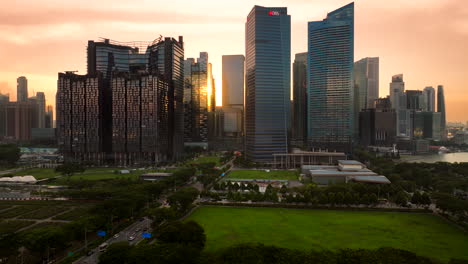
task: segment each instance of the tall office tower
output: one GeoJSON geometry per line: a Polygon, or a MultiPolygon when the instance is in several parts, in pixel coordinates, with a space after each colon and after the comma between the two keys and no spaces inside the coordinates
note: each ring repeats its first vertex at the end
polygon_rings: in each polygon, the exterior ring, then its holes
{"type": "Polygon", "coordinates": [[[31,140],[31,129],[37,127],[37,107],[35,103],[31,101],[27,101],[25,102],[12,102],[6,103],[5,108],[6,122],[6,137],[16,140],[20,141],[24,141],[31,140]]]}
{"type": "Polygon", "coordinates": [[[95,41],[89,40],[87,48],[87,70],[88,74],[95,74],[100,71],[104,78],[108,78],[113,71],[127,72],[147,69],[149,54],[145,51],[150,42],[140,42],[136,41],[132,42],[120,42],[107,39],[103,39],[100,41],[95,41]]]}
{"type": "Polygon", "coordinates": [[[245,27],[246,62],[245,111],[245,136],[246,155],[249,159],[259,162],[269,162],[273,160],[273,153],[288,153],[288,128],[290,124],[290,61],[291,39],[291,17],[287,13],[287,8],[254,6],[248,15],[245,27]]]}
{"type": "Polygon", "coordinates": [[[426,106],[425,111],[434,112],[435,112],[435,102],[436,104],[435,97],[435,90],[433,87],[429,86],[424,88],[423,93],[425,98],[426,106]]]}
{"type": "Polygon", "coordinates": [[[412,110],[422,111],[426,108],[425,107],[423,92],[419,90],[407,90],[405,91],[406,95],[406,108],[412,110]]]}
{"type": "Polygon", "coordinates": [[[17,78],[17,102],[26,102],[28,99],[28,82],[26,77],[22,76],[17,78]]]}
{"type": "Polygon", "coordinates": [[[42,92],[37,92],[36,95],[37,107],[38,119],[38,123],[37,127],[40,128],[45,128],[45,119],[46,103],[45,94],[42,92]]]}
{"type": "Polygon", "coordinates": [[[396,114],[395,110],[391,108],[390,98],[381,98],[375,100],[375,108],[364,109],[359,112],[359,126],[360,144],[367,146],[369,145],[376,146],[392,146],[396,141],[396,114]]]}
{"type": "Polygon", "coordinates": [[[308,106],[307,110],[308,130],[308,140],[313,148],[326,148],[331,150],[350,151],[353,140],[357,135],[355,120],[355,109],[353,77],[354,55],[354,3],[351,3],[328,14],[325,20],[308,22],[308,106]]]}
{"type": "Polygon", "coordinates": [[[46,111],[44,120],[45,122],[44,127],[47,128],[53,128],[53,107],[52,105],[48,105],[47,107],[47,111],[46,111]]]}
{"type": "Polygon", "coordinates": [[[356,102],[358,111],[365,109],[374,108],[374,101],[379,98],[379,57],[373,57],[369,58],[364,58],[354,63],[354,81],[356,92],[356,102]]]}
{"type": "Polygon", "coordinates": [[[407,96],[405,92],[405,84],[403,78],[403,74],[398,74],[393,76],[392,77],[392,81],[390,84],[390,99],[392,108],[395,109],[397,117],[396,120],[396,130],[397,136],[410,137],[412,133],[411,124],[411,111],[407,107],[407,96]]]}
{"type": "Polygon", "coordinates": [[[172,160],[176,159],[182,155],[183,149],[183,102],[184,82],[183,69],[184,71],[183,59],[184,55],[183,38],[180,36],[178,40],[166,37],[166,38],[161,37],[151,42],[118,42],[105,39],[101,42],[88,41],[88,75],[93,76],[99,74],[102,78],[102,87],[100,90],[100,99],[102,102],[99,107],[102,118],[101,136],[102,148],[109,158],[115,160],[115,156],[112,149],[112,137],[106,136],[112,134],[113,114],[112,86],[111,83],[113,76],[122,73],[141,74],[148,73],[167,83],[167,88],[166,95],[168,100],[166,106],[168,122],[165,127],[168,139],[167,159],[172,160]]]}
{"type": "Polygon", "coordinates": [[[6,105],[10,102],[9,100],[9,96],[8,94],[4,95],[5,94],[0,94],[0,138],[2,138],[6,136],[7,129],[6,124],[6,105]]]}
{"type": "Polygon", "coordinates": [[[212,71],[212,63],[209,63],[208,68],[208,84],[209,104],[209,112],[215,112],[216,108],[216,95],[215,80],[212,71]]]}
{"type": "Polygon", "coordinates": [[[295,59],[293,63],[293,95],[292,124],[292,139],[299,141],[305,141],[307,134],[307,67],[307,52],[295,54],[295,59]]]}
{"type": "MultiPolygon", "coordinates": [[[[405,84],[403,80],[403,74],[399,74],[392,76],[392,81],[390,84],[390,93],[389,91],[390,96],[391,104],[394,109],[398,109],[400,105],[400,104],[399,100],[401,95],[405,92],[405,84]]],[[[406,102],[403,103],[406,105],[406,102]]]]}
{"type": "MultiPolygon", "coordinates": [[[[211,80],[209,80],[208,54],[205,52],[200,52],[200,56],[197,60],[197,62],[191,64],[190,85],[191,89],[190,106],[186,116],[188,123],[187,128],[192,129],[186,133],[186,141],[191,142],[204,143],[204,147],[208,141],[208,114],[210,106],[209,87],[211,80]]],[[[190,60],[187,65],[194,61],[190,60]]]]}
{"type": "Polygon", "coordinates": [[[418,111],[413,112],[412,124],[413,132],[412,139],[423,139],[440,140],[441,136],[441,113],[436,112],[418,111]]]}
{"type": "Polygon", "coordinates": [[[115,164],[121,165],[142,164],[151,164],[158,162],[167,160],[169,136],[167,132],[168,118],[168,113],[166,110],[168,103],[167,97],[168,83],[159,79],[156,75],[140,74],[115,73],[111,81],[112,90],[113,94],[112,103],[113,122],[112,127],[112,147],[115,164]]]}
{"type": "Polygon", "coordinates": [[[197,61],[193,58],[187,58],[184,62],[184,97],[183,101],[184,105],[184,142],[190,142],[192,137],[192,127],[193,123],[192,121],[193,117],[192,112],[192,82],[191,84],[192,67],[197,61]]]}
{"type": "Polygon", "coordinates": [[[441,119],[440,125],[441,140],[445,140],[447,139],[446,122],[446,115],[445,104],[444,89],[443,85],[438,85],[437,90],[437,112],[441,113],[440,121],[441,119]]]}
{"type": "Polygon", "coordinates": [[[239,107],[243,108],[244,102],[244,67],[245,57],[242,55],[223,55],[222,58],[222,105],[225,106],[239,107]]]}
{"type": "Polygon", "coordinates": [[[148,47],[149,53],[149,72],[164,81],[168,83],[167,91],[168,105],[167,103],[168,119],[168,159],[175,160],[182,156],[184,147],[184,107],[183,103],[184,97],[184,48],[183,37],[179,35],[178,40],[169,37],[161,38],[148,47]]]}
{"type": "Polygon", "coordinates": [[[59,151],[63,154],[66,159],[72,159],[82,161],[96,162],[101,165],[105,158],[104,154],[103,137],[110,137],[111,134],[103,134],[103,127],[105,123],[104,116],[102,115],[103,105],[103,79],[100,73],[93,75],[77,75],[71,72],[58,74],[58,84],[56,97],[57,125],[57,136],[59,151]]]}
{"type": "Polygon", "coordinates": [[[245,57],[242,55],[222,55],[222,103],[223,105],[222,110],[218,111],[222,116],[222,118],[218,118],[222,123],[220,125],[223,136],[228,137],[241,137],[243,133],[243,121],[244,99],[244,69],[245,57]]]}

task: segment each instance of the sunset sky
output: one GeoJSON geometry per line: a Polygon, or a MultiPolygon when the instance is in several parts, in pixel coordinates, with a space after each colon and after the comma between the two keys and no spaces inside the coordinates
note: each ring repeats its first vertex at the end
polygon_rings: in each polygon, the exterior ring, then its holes
{"type": "MultiPolygon", "coordinates": [[[[266,1],[236,0],[171,0],[167,1],[153,0],[83,0],[79,1],[61,0],[17,0],[3,2],[0,11],[0,93],[10,93],[11,100],[16,100],[16,77],[23,75],[29,79],[29,94],[44,90],[49,104],[55,104],[57,73],[70,70],[78,70],[80,75],[86,73],[86,42],[103,37],[121,41],[151,41],[160,35],[173,37],[184,36],[185,46],[185,57],[198,57],[199,51],[207,51],[213,66],[217,89],[217,96],[221,101],[221,56],[231,54],[245,54],[244,25],[248,13],[254,5],[287,7],[292,20],[292,61],[295,53],[307,51],[307,22],[325,18],[326,14],[350,2],[346,0],[296,0],[288,1],[270,0],[266,1]]],[[[422,89],[427,86],[444,85],[448,121],[468,121],[468,0],[358,0],[355,3],[355,61],[365,57],[380,56],[380,96],[387,96],[392,75],[403,73],[407,89],[422,89]]]]}

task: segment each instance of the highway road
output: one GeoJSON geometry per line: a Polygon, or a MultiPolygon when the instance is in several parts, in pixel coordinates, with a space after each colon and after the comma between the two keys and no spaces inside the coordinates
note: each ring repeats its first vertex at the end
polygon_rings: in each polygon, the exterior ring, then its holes
{"type": "MultiPolygon", "coordinates": [[[[143,240],[142,233],[145,232],[151,232],[151,222],[152,222],[149,218],[144,217],[144,218],[139,220],[107,240],[106,243],[110,245],[117,242],[128,241],[130,245],[134,245],[143,240]],[[133,240],[130,240],[130,236],[134,238],[133,240]]],[[[97,264],[99,261],[99,257],[103,252],[99,252],[99,247],[91,250],[90,251],[94,252],[91,255],[83,257],[72,263],[75,264],[97,264]]]]}

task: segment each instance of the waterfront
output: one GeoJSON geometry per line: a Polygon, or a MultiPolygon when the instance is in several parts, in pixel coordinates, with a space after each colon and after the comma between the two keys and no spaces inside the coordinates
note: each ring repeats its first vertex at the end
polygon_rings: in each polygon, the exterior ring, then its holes
{"type": "Polygon", "coordinates": [[[408,156],[402,157],[401,161],[408,162],[423,162],[427,163],[444,162],[454,163],[455,162],[468,162],[468,152],[458,152],[456,153],[450,153],[438,154],[424,155],[408,156]]]}

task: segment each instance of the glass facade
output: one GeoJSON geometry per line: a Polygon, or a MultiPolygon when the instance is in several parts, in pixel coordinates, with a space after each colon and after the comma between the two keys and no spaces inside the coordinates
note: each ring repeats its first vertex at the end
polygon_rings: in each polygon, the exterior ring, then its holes
{"type": "Polygon", "coordinates": [[[355,87],[357,94],[356,100],[357,106],[357,110],[360,111],[364,109],[374,108],[374,101],[379,98],[379,57],[374,57],[372,58],[365,58],[358,61],[354,63],[354,81],[355,87]]]}
{"type": "Polygon", "coordinates": [[[245,111],[246,153],[247,157],[258,162],[269,162],[273,160],[273,153],[288,153],[288,138],[287,134],[290,121],[290,79],[291,17],[287,13],[287,7],[274,8],[258,6],[254,6],[248,15],[245,29],[246,61],[245,111]]]}
{"type": "Polygon", "coordinates": [[[425,87],[423,91],[424,97],[425,97],[426,107],[425,111],[434,112],[435,112],[435,89],[432,87],[425,87]]]}
{"type": "Polygon", "coordinates": [[[130,42],[124,43],[107,40],[100,42],[88,41],[88,75],[77,75],[71,72],[59,74],[57,97],[57,125],[60,148],[65,157],[101,163],[110,163],[126,165],[179,159],[183,152],[183,95],[184,89],[183,68],[184,54],[183,39],[180,35],[178,40],[171,38],[159,38],[153,42],[130,42]]]}
{"type": "Polygon", "coordinates": [[[27,78],[23,76],[17,78],[17,102],[26,102],[28,99],[28,85],[27,78]]]}
{"type": "Polygon", "coordinates": [[[68,158],[85,161],[102,162],[103,156],[102,131],[102,118],[100,105],[102,97],[101,92],[103,85],[102,76],[98,75],[78,75],[71,73],[59,73],[57,93],[56,97],[57,123],[57,137],[59,150],[68,158]]]}
{"type": "Polygon", "coordinates": [[[244,103],[244,67],[245,57],[242,55],[222,55],[222,90],[223,99],[222,103],[224,107],[229,106],[238,106],[243,107],[244,103]]]}
{"type": "Polygon", "coordinates": [[[292,118],[293,122],[292,127],[292,139],[302,141],[306,140],[307,134],[307,53],[305,52],[303,53],[296,53],[293,65],[293,111],[292,118]]]}
{"type": "Polygon", "coordinates": [[[326,148],[330,150],[349,151],[352,143],[357,133],[355,129],[355,119],[353,79],[354,51],[354,2],[328,14],[326,19],[308,23],[308,105],[307,113],[308,127],[308,140],[312,148],[326,148]]]}
{"type": "Polygon", "coordinates": [[[447,139],[446,122],[446,115],[445,104],[444,93],[444,89],[443,85],[438,85],[437,90],[437,112],[439,112],[441,116],[440,117],[440,129],[441,137],[442,141],[447,139]]]}
{"type": "Polygon", "coordinates": [[[212,99],[215,95],[212,74],[212,67],[208,59],[208,52],[200,52],[200,56],[197,60],[197,62],[192,58],[185,60],[184,67],[188,70],[185,74],[185,92],[189,92],[189,94],[184,94],[185,112],[185,142],[202,142],[207,143],[209,134],[209,113],[215,111],[213,106],[216,102],[212,99]]]}

